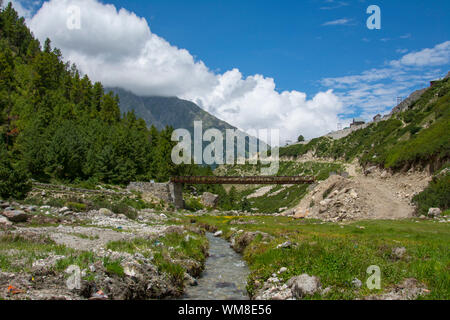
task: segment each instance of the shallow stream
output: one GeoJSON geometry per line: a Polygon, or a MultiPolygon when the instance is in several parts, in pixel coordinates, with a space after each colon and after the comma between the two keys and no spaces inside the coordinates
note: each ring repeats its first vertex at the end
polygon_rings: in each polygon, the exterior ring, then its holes
{"type": "Polygon", "coordinates": [[[247,278],[249,274],[249,270],[241,255],[237,254],[230,246],[228,242],[221,238],[215,237],[211,233],[207,233],[207,237],[209,241],[209,256],[206,261],[205,269],[198,281],[198,285],[186,287],[186,292],[183,299],[190,300],[245,300],[249,299],[246,289],[247,278]]]}

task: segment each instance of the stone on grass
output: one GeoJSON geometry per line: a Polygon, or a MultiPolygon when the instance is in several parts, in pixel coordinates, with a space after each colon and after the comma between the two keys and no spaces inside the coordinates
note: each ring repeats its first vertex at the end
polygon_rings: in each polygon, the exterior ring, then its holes
{"type": "Polygon", "coordinates": [[[291,288],[293,296],[297,298],[297,299],[301,299],[307,296],[313,295],[321,290],[321,286],[320,281],[317,277],[306,274],[302,274],[302,275],[294,277],[289,280],[287,285],[291,288]]]}
{"type": "Polygon", "coordinates": [[[12,225],[12,221],[11,223],[6,217],[0,216],[0,226],[8,226],[12,225]]]}
{"type": "Polygon", "coordinates": [[[214,234],[215,237],[219,237],[223,235],[223,231],[218,231],[215,233],[214,234]]]}
{"type": "Polygon", "coordinates": [[[6,209],[6,208],[10,207],[10,206],[9,202],[1,202],[0,204],[0,208],[6,209]]]}
{"type": "Polygon", "coordinates": [[[362,285],[362,281],[357,278],[354,278],[352,281],[352,283],[353,287],[358,288],[358,289],[362,287],[363,283],[362,285]]]}
{"type": "Polygon", "coordinates": [[[28,216],[24,211],[20,210],[13,210],[11,211],[4,211],[3,214],[9,221],[17,223],[24,222],[25,222],[28,220],[28,216]]]}
{"type": "Polygon", "coordinates": [[[99,208],[99,214],[101,215],[108,216],[112,216],[115,214],[112,211],[106,208],[101,208],[100,210],[99,208]]]}
{"type": "Polygon", "coordinates": [[[283,273],[287,271],[287,268],[285,267],[284,267],[280,268],[280,270],[278,271],[278,275],[279,274],[283,273]]]}
{"type": "Polygon", "coordinates": [[[292,247],[292,243],[291,241],[287,241],[277,246],[277,250],[278,249],[282,248],[287,249],[292,247]]]}
{"type": "Polygon", "coordinates": [[[442,212],[439,208],[430,208],[428,212],[428,216],[431,217],[435,218],[441,216],[442,212]]]}
{"type": "Polygon", "coordinates": [[[393,249],[392,252],[393,257],[397,259],[402,259],[406,252],[406,248],[402,247],[397,247],[393,249]]]}
{"type": "Polygon", "coordinates": [[[188,285],[192,286],[196,286],[198,285],[198,281],[193,277],[189,274],[187,273],[186,272],[184,276],[184,280],[188,285]]]}

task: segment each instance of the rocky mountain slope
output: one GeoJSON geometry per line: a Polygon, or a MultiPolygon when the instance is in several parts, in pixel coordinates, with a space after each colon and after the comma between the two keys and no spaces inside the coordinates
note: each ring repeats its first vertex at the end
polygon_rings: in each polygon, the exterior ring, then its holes
{"type": "Polygon", "coordinates": [[[122,112],[126,112],[134,110],[137,116],[144,119],[149,126],[153,125],[159,129],[162,129],[166,126],[171,126],[176,129],[181,127],[193,132],[193,121],[202,121],[204,130],[211,128],[216,128],[222,131],[229,129],[236,129],[233,126],[215,117],[204,110],[194,103],[189,101],[180,99],[176,97],[170,97],[154,96],[144,97],[136,95],[129,91],[119,88],[106,88],[105,91],[111,91],[118,95],[120,99],[120,107],[122,112]]]}
{"type": "MultiPolygon", "coordinates": [[[[148,126],[153,125],[160,130],[167,126],[171,126],[175,129],[181,128],[186,129],[190,132],[192,137],[194,137],[194,121],[202,121],[203,132],[212,128],[217,129],[223,133],[224,137],[227,129],[238,130],[239,134],[247,135],[226,122],[221,120],[207,112],[194,103],[189,101],[180,99],[176,97],[148,96],[148,97],[138,96],[129,91],[119,88],[105,88],[106,92],[110,91],[118,95],[120,100],[119,104],[122,112],[125,113],[134,110],[137,116],[145,120],[148,126]]],[[[246,151],[249,151],[248,139],[246,139],[246,151]]],[[[204,143],[205,147],[208,143],[204,143]]]]}

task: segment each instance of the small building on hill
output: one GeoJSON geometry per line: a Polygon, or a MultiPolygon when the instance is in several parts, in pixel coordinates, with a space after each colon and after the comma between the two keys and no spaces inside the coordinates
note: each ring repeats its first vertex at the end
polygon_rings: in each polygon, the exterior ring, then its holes
{"type": "Polygon", "coordinates": [[[381,120],[382,118],[381,114],[377,114],[373,119],[374,122],[377,122],[381,120]]]}
{"type": "Polygon", "coordinates": [[[362,125],[366,124],[365,123],[365,120],[361,118],[354,118],[353,121],[350,126],[351,127],[362,125]]]}

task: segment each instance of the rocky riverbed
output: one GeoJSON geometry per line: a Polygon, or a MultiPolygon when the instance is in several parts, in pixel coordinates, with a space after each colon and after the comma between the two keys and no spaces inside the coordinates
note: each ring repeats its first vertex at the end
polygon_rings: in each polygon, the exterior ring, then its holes
{"type": "Polygon", "coordinates": [[[68,209],[48,206],[32,206],[15,203],[1,202],[0,222],[0,299],[63,299],[67,300],[88,299],[156,299],[175,297],[182,295],[185,287],[194,281],[202,272],[207,252],[207,241],[202,231],[184,220],[180,213],[160,213],[149,210],[141,210],[136,219],[130,219],[124,215],[118,215],[107,209],[93,210],[85,212],[73,212],[68,209]]]}

